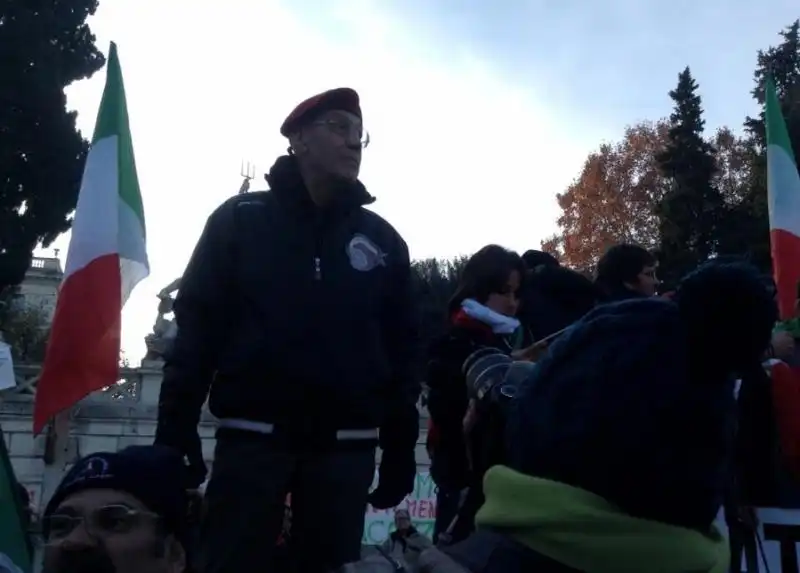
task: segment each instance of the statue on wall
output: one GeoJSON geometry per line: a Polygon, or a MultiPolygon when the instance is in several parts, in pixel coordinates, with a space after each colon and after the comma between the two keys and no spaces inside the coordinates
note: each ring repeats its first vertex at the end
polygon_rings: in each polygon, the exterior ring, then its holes
{"type": "Polygon", "coordinates": [[[158,314],[153,328],[153,332],[145,337],[147,353],[143,361],[156,361],[163,360],[164,355],[169,349],[177,333],[177,325],[175,319],[166,318],[166,315],[172,313],[175,299],[173,295],[180,287],[181,278],[179,277],[161,290],[157,295],[159,299],[158,308],[158,314]]]}
{"type": "Polygon", "coordinates": [[[238,194],[243,194],[248,192],[250,187],[250,182],[255,176],[255,166],[249,162],[245,163],[243,162],[240,170],[240,174],[243,178],[243,181],[238,191],[238,194]]]}

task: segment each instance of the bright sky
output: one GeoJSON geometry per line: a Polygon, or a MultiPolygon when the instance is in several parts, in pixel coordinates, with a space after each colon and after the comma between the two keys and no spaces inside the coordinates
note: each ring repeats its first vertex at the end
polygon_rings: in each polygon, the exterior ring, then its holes
{"type": "MultiPolygon", "coordinates": [[[[777,31],[800,15],[795,0],[770,0],[762,4],[746,0],[674,0],[657,9],[636,0],[606,0],[594,4],[579,0],[504,0],[496,5],[476,0],[304,0],[229,0],[224,3],[193,0],[102,0],[97,15],[90,22],[102,50],[117,42],[125,83],[140,184],[145,207],[151,274],[134,292],[123,314],[123,349],[134,364],[144,355],[144,340],[156,317],[156,292],[181,274],[209,213],[240,187],[240,162],[253,161],[258,169],[252,189],[264,189],[263,174],[287,145],[277,130],[282,120],[300,100],[331,87],[349,86],[358,90],[371,143],[364,156],[361,179],[377,200],[374,208],[401,232],[416,258],[469,253],[492,241],[519,250],[535,247],[554,230],[558,210],[554,197],[576,176],[587,154],[604,140],[619,138],[627,124],[668,115],[671,106],[667,95],[684,65],[692,65],[704,96],[710,127],[727,124],[738,129],[745,114],[755,111],[749,94],[756,50],[777,42],[777,31]]],[[[104,71],[68,89],[69,106],[79,111],[79,126],[90,139],[105,77],[104,71]]],[[[69,234],[52,245],[65,257],[69,234]]]]}

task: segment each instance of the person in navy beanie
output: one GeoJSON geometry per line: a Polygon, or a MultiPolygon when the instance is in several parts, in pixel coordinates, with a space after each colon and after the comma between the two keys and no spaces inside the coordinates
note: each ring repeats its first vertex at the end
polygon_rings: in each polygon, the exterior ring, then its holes
{"type": "Polygon", "coordinates": [[[559,338],[519,388],[509,407],[506,433],[507,464],[490,469],[484,480],[486,501],[476,519],[479,531],[467,540],[444,551],[469,571],[510,571],[619,573],[649,571],[668,573],[728,571],[728,543],[712,526],[731,481],[736,409],[734,387],[737,374],[760,363],[778,313],[755,268],[744,263],[709,263],[684,278],[672,299],[642,298],[598,306],[559,338]]]}
{"type": "Polygon", "coordinates": [[[42,521],[45,544],[44,572],[49,573],[181,573],[187,569],[188,521],[189,498],[184,486],[186,469],[183,458],[177,451],[165,446],[131,446],[118,452],[94,453],[79,460],[64,477],[46,506],[42,521]]]}

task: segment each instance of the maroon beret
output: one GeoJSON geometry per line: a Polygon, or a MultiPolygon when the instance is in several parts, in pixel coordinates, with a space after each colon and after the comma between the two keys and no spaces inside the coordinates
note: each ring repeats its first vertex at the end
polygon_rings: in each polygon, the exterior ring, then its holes
{"type": "Polygon", "coordinates": [[[352,113],[360,118],[362,117],[358,93],[350,88],[336,88],[311,97],[301,103],[290,113],[281,126],[280,133],[286,137],[307,122],[327,111],[336,110],[341,110],[352,113]]]}

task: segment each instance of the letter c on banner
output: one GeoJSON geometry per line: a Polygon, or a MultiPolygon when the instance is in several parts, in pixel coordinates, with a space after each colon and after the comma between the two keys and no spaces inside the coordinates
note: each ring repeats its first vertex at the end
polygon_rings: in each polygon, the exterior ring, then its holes
{"type": "Polygon", "coordinates": [[[387,522],[380,520],[375,520],[368,523],[365,529],[365,544],[369,545],[373,545],[381,543],[386,540],[389,534],[388,530],[389,528],[387,522]]]}

